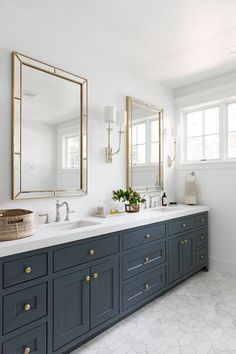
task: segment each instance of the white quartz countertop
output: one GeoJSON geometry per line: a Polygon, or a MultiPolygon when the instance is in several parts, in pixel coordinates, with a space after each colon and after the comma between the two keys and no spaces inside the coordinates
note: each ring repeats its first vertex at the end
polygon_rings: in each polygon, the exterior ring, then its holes
{"type": "Polygon", "coordinates": [[[195,206],[178,205],[170,206],[164,210],[160,210],[160,208],[154,208],[140,211],[139,213],[126,213],[108,218],[91,217],[72,220],[75,221],[84,221],[84,220],[92,222],[96,224],[78,229],[71,230],[57,231],[53,229],[55,223],[47,225],[37,225],[36,233],[33,236],[18,240],[10,241],[4,241],[0,242],[0,257],[3,257],[29,251],[79,240],[88,239],[88,238],[101,235],[120,231],[154,223],[173,219],[198,213],[209,211],[209,207],[197,205],[195,206]]]}

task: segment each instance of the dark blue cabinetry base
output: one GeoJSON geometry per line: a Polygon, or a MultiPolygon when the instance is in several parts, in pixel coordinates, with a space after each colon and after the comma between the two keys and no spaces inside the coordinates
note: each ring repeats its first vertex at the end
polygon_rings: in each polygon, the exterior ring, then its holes
{"type": "Polygon", "coordinates": [[[122,232],[94,237],[88,239],[7,257],[0,259],[0,295],[1,307],[0,338],[1,354],[64,354],[70,352],[159,296],[200,270],[208,270],[208,216],[206,212],[194,215],[126,230],[122,232]]]}

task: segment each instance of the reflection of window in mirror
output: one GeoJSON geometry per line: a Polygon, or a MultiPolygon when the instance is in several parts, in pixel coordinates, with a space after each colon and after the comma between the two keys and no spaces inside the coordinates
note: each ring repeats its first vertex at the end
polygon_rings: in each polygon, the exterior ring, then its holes
{"type": "Polygon", "coordinates": [[[145,121],[145,122],[134,123],[132,130],[132,160],[134,165],[150,165],[158,162],[159,156],[159,121],[155,118],[154,118],[145,121]]]}
{"type": "Polygon", "coordinates": [[[71,136],[64,136],[63,139],[63,149],[62,164],[62,168],[65,169],[78,169],[79,167],[79,136],[77,135],[73,135],[71,136]]]}

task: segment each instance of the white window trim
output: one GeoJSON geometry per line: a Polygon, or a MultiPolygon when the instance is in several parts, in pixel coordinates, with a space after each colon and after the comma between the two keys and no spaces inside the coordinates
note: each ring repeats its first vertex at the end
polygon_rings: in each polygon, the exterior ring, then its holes
{"type": "Polygon", "coordinates": [[[236,103],[236,97],[233,98],[227,98],[222,100],[184,108],[179,110],[180,116],[180,129],[181,135],[179,140],[180,144],[179,155],[179,163],[177,160],[176,169],[188,169],[192,167],[201,169],[216,168],[235,168],[236,162],[236,158],[228,158],[228,127],[227,110],[227,106],[232,103],[236,103]],[[219,136],[219,159],[212,159],[195,161],[187,161],[187,130],[186,117],[187,113],[195,112],[195,111],[208,109],[219,106],[220,113],[219,122],[220,127],[219,136]]]}

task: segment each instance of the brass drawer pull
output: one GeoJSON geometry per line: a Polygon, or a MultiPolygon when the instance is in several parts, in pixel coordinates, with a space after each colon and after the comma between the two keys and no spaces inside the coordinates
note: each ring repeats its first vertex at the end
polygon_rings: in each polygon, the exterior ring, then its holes
{"type": "Polygon", "coordinates": [[[91,279],[89,275],[88,275],[86,277],[85,275],[85,280],[88,284],[89,283],[91,279]]]}
{"type": "Polygon", "coordinates": [[[145,257],[144,261],[147,262],[149,261],[149,257],[145,257]]]}
{"type": "Polygon", "coordinates": [[[185,241],[183,240],[181,240],[181,244],[184,245],[185,241]]]}
{"type": "Polygon", "coordinates": [[[201,222],[204,223],[205,221],[204,217],[203,219],[202,217],[201,222]]]}
{"type": "Polygon", "coordinates": [[[24,309],[26,312],[30,310],[31,308],[30,304],[24,304],[24,309]]]}
{"type": "Polygon", "coordinates": [[[95,250],[91,249],[90,251],[89,249],[89,255],[94,256],[95,254],[95,250]]]}
{"type": "Polygon", "coordinates": [[[201,234],[200,239],[203,240],[204,240],[205,237],[204,234],[201,234]]]}
{"type": "Polygon", "coordinates": [[[184,242],[186,245],[188,242],[187,238],[184,242]]]}
{"type": "Polygon", "coordinates": [[[23,354],[29,354],[31,351],[30,347],[25,347],[24,350],[23,354]]]}
{"type": "Polygon", "coordinates": [[[32,272],[32,268],[30,267],[26,267],[24,270],[25,273],[28,274],[32,272]]]}
{"type": "Polygon", "coordinates": [[[145,237],[145,239],[150,239],[150,234],[146,234],[145,237]]]}
{"type": "Polygon", "coordinates": [[[204,257],[202,254],[200,257],[203,261],[204,257]]]}
{"type": "Polygon", "coordinates": [[[98,278],[98,273],[97,272],[93,274],[93,278],[96,279],[98,278]]]}
{"type": "Polygon", "coordinates": [[[182,227],[185,228],[186,226],[185,222],[184,224],[183,222],[182,227]]]}
{"type": "Polygon", "coordinates": [[[149,289],[149,284],[147,283],[144,285],[145,289],[149,289]]]}

